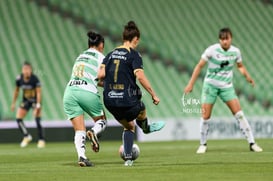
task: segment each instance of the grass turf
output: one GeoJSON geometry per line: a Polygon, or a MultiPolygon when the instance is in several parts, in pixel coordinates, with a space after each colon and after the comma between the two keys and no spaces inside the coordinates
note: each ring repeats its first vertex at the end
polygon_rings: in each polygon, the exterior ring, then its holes
{"type": "Polygon", "coordinates": [[[101,149],[99,153],[93,153],[87,144],[87,155],[96,167],[86,167],[82,168],[77,165],[77,156],[75,151],[73,142],[69,143],[47,143],[46,148],[42,149],[36,148],[36,143],[31,143],[27,148],[20,148],[18,144],[0,144],[0,181],[11,180],[29,181],[36,180],[56,181],[63,180],[91,180],[89,181],[97,180],[101,181],[114,180],[160,181],[187,180],[203,180],[241,180],[239,181],[262,180],[264,181],[273,179],[272,144],[272,139],[262,139],[257,141],[263,148],[265,152],[259,153],[250,152],[246,140],[210,140],[208,143],[208,153],[199,156],[195,153],[198,146],[198,141],[151,142],[141,143],[137,143],[141,151],[140,156],[134,163],[134,167],[127,167],[123,166],[123,161],[119,158],[118,149],[121,143],[119,142],[101,142],[101,149]]]}

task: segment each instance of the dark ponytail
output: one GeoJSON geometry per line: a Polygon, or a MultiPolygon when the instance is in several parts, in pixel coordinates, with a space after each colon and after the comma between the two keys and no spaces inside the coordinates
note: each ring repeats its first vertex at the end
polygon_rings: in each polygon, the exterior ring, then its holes
{"type": "Polygon", "coordinates": [[[131,40],[135,37],[140,38],[140,32],[137,26],[134,21],[130,21],[127,23],[128,24],[124,26],[123,37],[123,41],[133,41],[131,40]]]}
{"type": "Polygon", "coordinates": [[[88,39],[88,46],[90,47],[94,47],[92,46],[98,47],[100,43],[103,43],[104,45],[104,38],[103,36],[92,31],[90,31],[87,33],[88,39]]]}

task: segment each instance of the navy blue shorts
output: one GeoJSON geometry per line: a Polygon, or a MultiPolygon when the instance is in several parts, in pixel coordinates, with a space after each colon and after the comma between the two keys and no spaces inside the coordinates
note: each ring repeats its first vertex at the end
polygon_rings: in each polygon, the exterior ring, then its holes
{"type": "Polygon", "coordinates": [[[141,111],[145,110],[145,106],[143,102],[141,100],[139,103],[134,106],[130,107],[119,107],[107,106],[105,105],[108,111],[114,116],[116,120],[120,121],[121,120],[131,121],[135,120],[141,111]]]}
{"type": "Polygon", "coordinates": [[[36,104],[36,103],[31,101],[25,100],[21,102],[20,107],[28,111],[29,111],[30,108],[35,108],[36,104]]]}

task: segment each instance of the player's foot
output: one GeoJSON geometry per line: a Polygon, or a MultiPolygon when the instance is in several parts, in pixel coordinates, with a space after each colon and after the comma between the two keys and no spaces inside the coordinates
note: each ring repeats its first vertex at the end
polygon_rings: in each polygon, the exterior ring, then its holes
{"type": "Polygon", "coordinates": [[[80,157],[78,163],[79,166],[84,167],[89,167],[94,166],[93,163],[90,162],[89,159],[86,159],[82,157],[80,157]]]}
{"type": "Polygon", "coordinates": [[[45,140],[40,139],[37,144],[37,147],[40,148],[44,148],[45,146],[45,140]]]}
{"type": "Polygon", "coordinates": [[[153,122],[149,125],[149,129],[150,130],[146,131],[143,130],[145,134],[151,133],[157,131],[161,130],[165,125],[165,122],[163,121],[159,121],[157,122],[153,122]]]}
{"type": "Polygon", "coordinates": [[[124,166],[133,166],[133,160],[126,160],[124,164],[124,166]]]}
{"type": "Polygon", "coordinates": [[[97,137],[93,130],[92,129],[87,131],[87,136],[89,139],[91,143],[92,150],[95,152],[99,152],[99,142],[97,137]]]}
{"type": "Polygon", "coordinates": [[[205,153],[207,149],[207,145],[205,143],[204,145],[200,145],[197,151],[195,152],[198,154],[204,154],[205,153]]]}
{"type": "Polygon", "coordinates": [[[32,136],[30,135],[26,136],[25,136],[20,144],[20,145],[22,148],[27,146],[32,140],[32,136]]]}
{"type": "Polygon", "coordinates": [[[250,146],[250,151],[257,152],[261,152],[264,150],[262,148],[255,143],[251,143],[250,146]]]}

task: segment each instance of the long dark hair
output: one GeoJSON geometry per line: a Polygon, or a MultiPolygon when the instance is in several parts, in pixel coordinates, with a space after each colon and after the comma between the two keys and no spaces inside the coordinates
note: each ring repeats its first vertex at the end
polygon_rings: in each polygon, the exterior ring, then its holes
{"type": "Polygon", "coordinates": [[[140,38],[140,32],[137,26],[134,21],[130,21],[127,23],[128,24],[124,26],[123,37],[123,41],[133,41],[131,40],[135,37],[140,38]]]}
{"type": "Polygon", "coordinates": [[[88,39],[88,46],[90,47],[94,46],[98,47],[100,43],[103,43],[104,46],[104,37],[101,35],[92,31],[90,31],[87,33],[88,39]]]}

